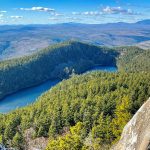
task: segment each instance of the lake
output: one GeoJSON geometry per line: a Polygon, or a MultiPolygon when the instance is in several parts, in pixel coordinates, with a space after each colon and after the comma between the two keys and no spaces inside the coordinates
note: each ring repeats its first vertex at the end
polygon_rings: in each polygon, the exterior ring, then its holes
{"type": "MultiPolygon", "coordinates": [[[[59,80],[50,80],[40,85],[33,87],[22,90],[8,96],[1,100],[0,101],[0,113],[6,113],[16,109],[17,108],[21,107],[26,106],[36,101],[36,100],[40,95],[48,90],[55,85],[61,81],[59,80]]],[[[115,72],[117,71],[117,68],[115,67],[106,67],[97,66],[85,72],[98,71],[115,72]]]]}

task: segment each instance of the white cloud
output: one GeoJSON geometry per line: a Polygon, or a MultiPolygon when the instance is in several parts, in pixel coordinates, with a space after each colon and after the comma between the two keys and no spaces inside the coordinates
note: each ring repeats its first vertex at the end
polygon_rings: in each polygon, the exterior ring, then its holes
{"type": "Polygon", "coordinates": [[[51,12],[55,11],[55,9],[43,7],[34,7],[30,8],[20,8],[20,10],[29,11],[36,11],[47,12],[51,12]]]}
{"type": "Polygon", "coordinates": [[[22,16],[10,16],[10,18],[15,19],[20,19],[24,17],[22,16]]]}
{"type": "Polygon", "coordinates": [[[0,13],[6,13],[8,11],[0,11],[0,13]]]}
{"type": "Polygon", "coordinates": [[[78,18],[74,17],[65,17],[65,19],[70,20],[74,21],[72,20],[78,20],[78,18]]]}
{"type": "Polygon", "coordinates": [[[79,12],[72,12],[72,15],[81,15],[81,13],[79,12]]]}
{"type": "Polygon", "coordinates": [[[103,8],[102,12],[106,14],[136,14],[130,9],[124,9],[121,7],[114,7],[106,6],[108,7],[103,8]]]}
{"type": "Polygon", "coordinates": [[[111,14],[115,14],[130,15],[138,15],[140,14],[133,11],[130,9],[125,9],[121,7],[112,7],[108,6],[106,7],[101,10],[96,11],[92,11],[78,12],[72,12],[72,15],[76,15],[81,16],[81,15],[86,16],[94,16],[92,17],[96,16],[94,17],[99,16],[110,14],[111,16],[111,14]]]}
{"type": "Polygon", "coordinates": [[[8,22],[2,19],[0,19],[0,24],[3,24],[8,22]]]}
{"type": "Polygon", "coordinates": [[[97,16],[102,14],[102,12],[98,11],[88,11],[84,12],[80,12],[82,13],[78,12],[72,12],[72,15],[82,15],[93,16],[97,16]]]}
{"type": "Polygon", "coordinates": [[[56,18],[52,17],[53,18],[48,18],[49,20],[54,21],[58,21],[59,19],[60,18],[56,18]]]}
{"type": "Polygon", "coordinates": [[[103,14],[101,12],[97,11],[89,11],[81,13],[84,15],[97,16],[103,14]]]}
{"type": "Polygon", "coordinates": [[[0,18],[4,17],[4,15],[2,14],[0,14],[0,18]]]}
{"type": "Polygon", "coordinates": [[[57,13],[55,13],[54,16],[63,16],[63,14],[57,13]]]}

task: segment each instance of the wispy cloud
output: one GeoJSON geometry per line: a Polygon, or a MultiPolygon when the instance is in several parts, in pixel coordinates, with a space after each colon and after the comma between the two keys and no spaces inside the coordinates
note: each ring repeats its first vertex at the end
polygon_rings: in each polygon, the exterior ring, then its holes
{"type": "Polygon", "coordinates": [[[47,12],[54,12],[55,10],[55,9],[43,7],[34,7],[30,8],[20,8],[20,10],[29,11],[34,11],[47,12]]]}
{"type": "Polygon", "coordinates": [[[0,19],[0,24],[4,24],[8,22],[2,19],[0,19]]]}
{"type": "Polygon", "coordinates": [[[4,13],[8,12],[6,11],[1,10],[0,13],[0,24],[6,23],[5,18],[5,17],[4,13]]]}
{"type": "Polygon", "coordinates": [[[81,15],[90,16],[94,16],[109,15],[114,14],[115,16],[115,14],[130,15],[137,15],[140,13],[137,13],[130,9],[125,9],[121,7],[117,6],[119,7],[114,7],[106,6],[108,7],[104,7],[103,9],[96,11],[92,11],[78,12],[72,12],[72,15],[81,15]]]}
{"type": "Polygon", "coordinates": [[[4,13],[8,12],[3,10],[1,11],[0,12],[0,13],[4,13]]]}
{"type": "Polygon", "coordinates": [[[24,17],[22,16],[10,16],[10,18],[15,19],[20,19],[24,17]]]}
{"type": "Polygon", "coordinates": [[[58,13],[54,13],[53,15],[57,17],[58,16],[64,16],[64,14],[58,13]]]}
{"type": "Polygon", "coordinates": [[[102,15],[102,12],[96,11],[86,11],[88,12],[84,12],[81,14],[86,15],[95,16],[102,15]]]}
{"type": "Polygon", "coordinates": [[[5,16],[2,14],[0,14],[0,18],[3,18],[5,16]]]}
{"type": "Polygon", "coordinates": [[[108,14],[128,14],[130,15],[137,14],[130,9],[125,9],[119,6],[120,7],[112,7],[108,6],[102,9],[102,11],[103,13],[108,14]]]}
{"type": "Polygon", "coordinates": [[[145,12],[145,18],[149,18],[148,10],[145,9],[142,11],[136,7],[132,7],[130,4],[126,5],[118,3],[114,3],[113,7],[108,4],[108,6],[106,5],[98,5],[100,6],[94,9],[93,7],[92,7],[86,10],[85,9],[81,9],[73,10],[75,9],[70,9],[66,11],[60,10],[56,10],[52,8],[48,5],[44,7],[40,6],[36,7],[34,4],[27,7],[19,8],[12,8],[13,10],[8,9],[9,13],[5,13],[8,12],[4,10],[0,10],[0,20],[4,20],[10,23],[14,20],[14,23],[27,23],[25,22],[31,23],[35,22],[37,23],[41,22],[43,23],[47,23],[51,22],[52,23],[71,22],[90,23],[95,23],[114,22],[121,21],[132,22],[135,20],[142,18],[142,20],[145,12]],[[137,13],[140,12],[142,13],[137,13]]]}
{"type": "Polygon", "coordinates": [[[72,15],[81,15],[81,13],[79,12],[72,12],[72,15]]]}
{"type": "Polygon", "coordinates": [[[81,19],[80,18],[74,17],[70,17],[72,16],[68,17],[65,17],[65,19],[71,21],[69,20],[73,21],[77,21],[81,19]]]}
{"type": "Polygon", "coordinates": [[[91,16],[95,16],[102,15],[102,12],[98,11],[87,11],[85,12],[72,12],[72,15],[82,15],[91,16]]]}
{"type": "Polygon", "coordinates": [[[50,17],[52,18],[48,18],[48,20],[54,21],[58,21],[59,19],[60,18],[50,17]]]}

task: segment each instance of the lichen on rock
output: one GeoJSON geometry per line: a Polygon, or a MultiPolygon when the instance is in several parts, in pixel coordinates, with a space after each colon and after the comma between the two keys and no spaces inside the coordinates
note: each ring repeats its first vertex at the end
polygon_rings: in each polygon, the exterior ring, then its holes
{"type": "Polygon", "coordinates": [[[128,123],[124,128],[120,141],[111,149],[114,150],[150,150],[150,97],[142,106],[128,123]]]}

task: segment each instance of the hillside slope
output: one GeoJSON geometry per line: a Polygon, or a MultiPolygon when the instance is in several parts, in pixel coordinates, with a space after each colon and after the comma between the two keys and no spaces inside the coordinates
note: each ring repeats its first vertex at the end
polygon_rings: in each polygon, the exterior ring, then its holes
{"type": "Polygon", "coordinates": [[[117,61],[118,67],[120,70],[128,72],[130,71],[135,72],[139,72],[143,71],[148,72],[150,71],[150,50],[148,49],[149,50],[144,50],[137,47],[121,47],[116,49],[119,50],[120,54],[120,55],[117,61]]]}
{"type": "Polygon", "coordinates": [[[119,71],[135,72],[146,71],[144,72],[150,71],[150,50],[145,51],[137,47],[119,47],[115,48],[100,47],[79,42],[74,41],[70,41],[54,45],[42,50],[37,53],[30,56],[22,57],[17,59],[13,59],[0,62],[0,99],[7,95],[18,91],[19,90],[40,84],[47,80],[54,79],[63,79],[68,77],[73,74],[79,74],[87,70],[96,65],[105,66],[117,66],[119,71]]]}
{"type": "Polygon", "coordinates": [[[116,64],[116,57],[118,53],[108,48],[104,48],[78,42],[67,42],[63,43],[54,45],[42,50],[37,53],[30,56],[0,62],[0,98],[24,88],[30,87],[41,83],[47,80],[52,79],[63,79],[68,77],[72,74],[77,73],[81,73],[87,70],[96,65],[105,66],[115,66],[116,64]]]}
{"type": "Polygon", "coordinates": [[[5,115],[0,116],[1,123],[0,126],[0,136],[3,143],[9,147],[16,147],[20,150],[27,146],[24,135],[27,129],[32,129],[31,136],[34,139],[42,137],[49,138],[49,142],[47,150],[62,149],[70,150],[71,148],[74,150],[89,149],[93,148],[95,150],[104,148],[108,149],[110,145],[119,139],[123,128],[132,116],[150,95],[150,73],[106,73],[94,72],[78,76],[74,76],[70,79],[63,81],[43,95],[33,104],[27,107],[17,110],[5,115]]]}

